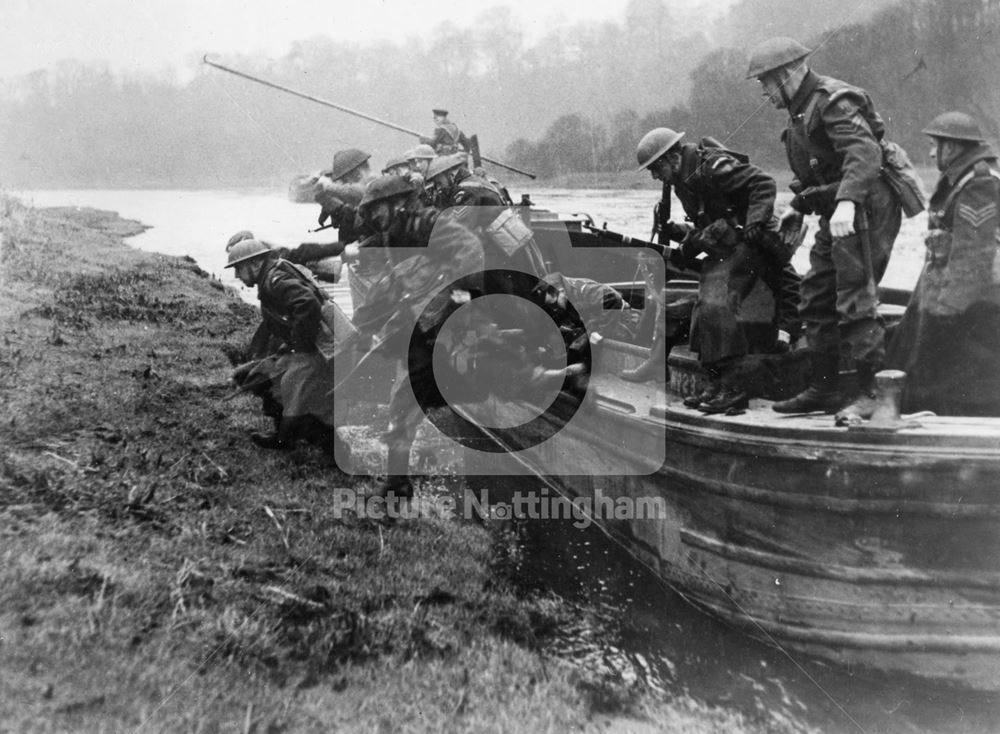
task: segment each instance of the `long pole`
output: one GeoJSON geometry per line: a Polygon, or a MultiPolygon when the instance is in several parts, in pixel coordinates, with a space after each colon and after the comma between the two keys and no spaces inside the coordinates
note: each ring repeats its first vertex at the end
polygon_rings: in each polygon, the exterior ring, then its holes
{"type": "MultiPolygon", "coordinates": [[[[342,105],[277,84],[265,80],[209,60],[207,53],[203,58],[203,63],[218,69],[246,79],[278,90],[337,110],[416,137],[422,137],[420,133],[342,105]]],[[[531,173],[485,156],[481,156],[482,160],[519,174],[535,179],[535,175],[531,173]]]]}

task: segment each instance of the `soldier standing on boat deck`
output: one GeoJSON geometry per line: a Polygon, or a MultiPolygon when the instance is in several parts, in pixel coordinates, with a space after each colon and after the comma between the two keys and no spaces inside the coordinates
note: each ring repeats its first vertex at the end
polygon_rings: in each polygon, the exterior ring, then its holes
{"type": "Polygon", "coordinates": [[[947,112],[935,118],[923,132],[932,138],[934,158],[941,175],[930,201],[925,265],[903,320],[896,329],[889,344],[887,366],[907,372],[903,401],[903,411],[931,410],[944,415],[1000,416],[1000,177],[996,152],[986,141],[976,121],[962,112],[947,112]]]}
{"type": "Polygon", "coordinates": [[[796,193],[790,209],[782,215],[782,223],[811,212],[820,215],[819,230],[810,253],[810,269],[803,278],[801,312],[811,353],[811,375],[809,387],[797,396],[774,404],[774,410],[784,413],[837,412],[844,404],[838,385],[842,341],[857,370],[859,394],[836,415],[838,426],[857,418],[870,418],[874,410],[874,375],[885,362],[885,328],[877,312],[877,286],[884,273],[902,220],[900,199],[882,177],[884,124],[865,90],[812,72],[804,61],[811,51],[791,38],[778,37],[756,46],[751,55],[747,78],[756,78],[763,88],[763,95],[778,109],[788,109],[789,120],[782,136],[794,178],[791,188],[796,193]]]}
{"type": "Polygon", "coordinates": [[[465,135],[456,124],[448,120],[448,110],[438,108],[432,110],[435,129],[431,137],[420,137],[420,143],[432,146],[438,155],[448,155],[460,152],[468,153],[471,149],[471,143],[465,135]]]}
{"type": "MultiPolygon", "coordinates": [[[[737,368],[750,347],[736,313],[740,304],[749,294],[758,277],[763,277],[780,301],[790,253],[783,248],[774,211],[775,181],[742,155],[725,149],[712,138],[703,138],[700,143],[681,143],[684,133],[667,128],[656,128],[643,137],[637,148],[637,162],[665,186],[660,212],[669,207],[671,187],[676,192],[690,224],[662,223],[662,233],[671,240],[681,242],[684,259],[689,266],[696,266],[695,258],[703,252],[707,255],[700,263],[701,273],[698,300],[693,319],[691,345],[711,381],[704,391],[685,400],[685,404],[711,414],[746,408],[750,397],[746,387],[736,381],[737,368]]],[[[656,334],[648,362],[622,376],[635,382],[663,376],[666,368],[666,341],[663,334],[656,334]]]]}

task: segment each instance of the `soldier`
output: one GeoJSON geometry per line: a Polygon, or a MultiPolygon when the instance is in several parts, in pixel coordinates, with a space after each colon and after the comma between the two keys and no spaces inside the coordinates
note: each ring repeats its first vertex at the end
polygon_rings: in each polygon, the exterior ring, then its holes
{"type": "Polygon", "coordinates": [[[372,178],[369,162],[370,154],[356,149],[348,149],[335,152],[331,169],[323,172],[324,177],[329,178],[329,183],[322,183],[316,195],[316,200],[321,206],[321,213],[317,221],[322,227],[329,221],[333,226],[338,228],[338,237],[345,244],[359,239],[358,224],[356,220],[357,207],[364,193],[364,187],[372,178]]]}
{"type": "MultiPolygon", "coordinates": [[[[741,410],[747,407],[750,393],[736,379],[740,362],[750,348],[736,314],[760,274],[775,293],[776,301],[781,299],[783,273],[791,254],[783,249],[774,212],[775,181],[742,155],[725,149],[712,138],[703,138],[700,143],[681,143],[685,133],[658,127],[645,135],[637,147],[638,164],[665,186],[659,212],[669,208],[671,187],[681,202],[690,225],[664,221],[661,232],[670,240],[681,242],[684,261],[690,267],[698,267],[697,256],[702,253],[699,293],[692,324],[691,345],[710,380],[704,392],[686,399],[685,404],[711,414],[741,410]]],[[[660,377],[665,373],[666,343],[662,334],[656,334],[648,362],[622,376],[637,381],[660,377]]]]}
{"type": "Polygon", "coordinates": [[[434,149],[429,144],[421,144],[406,152],[406,156],[410,164],[411,171],[415,172],[426,178],[427,169],[430,163],[437,155],[434,149]]]}
{"type": "Polygon", "coordinates": [[[438,217],[438,211],[419,208],[411,182],[402,177],[384,175],[371,183],[360,206],[362,215],[381,236],[394,267],[373,291],[371,301],[355,313],[354,322],[364,336],[378,335],[377,344],[394,347],[398,361],[390,404],[390,425],[384,437],[388,446],[387,478],[376,491],[385,498],[408,498],[414,494],[408,471],[410,450],[426,408],[442,407],[447,404],[439,392],[432,365],[434,338],[447,317],[464,299],[458,296],[435,317],[416,319],[440,286],[451,281],[448,276],[459,262],[474,262],[467,270],[477,275],[454,286],[456,291],[481,289],[482,249],[479,239],[453,217],[438,217]],[[401,260],[391,251],[394,246],[426,246],[432,235],[436,240],[426,254],[401,260]]]}
{"type": "Polygon", "coordinates": [[[260,447],[291,450],[298,438],[328,438],[334,429],[333,406],[328,394],[333,388],[333,366],[320,351],[320,344],[332,340],[332,335],[324,334],[323,307],[325,296],[295,265],[279,258],[266,244],[254,239],[238,241],[229,251],[227,268],[235,268],[236,277],[248,287],[256,286],[261,305],[263,331],[280,344],[276,356],[263,370],[271,382],[276,383],[277,404],[281,406],[280,415],[276,415],[276,431],[269,434],[252,433],[251,439],[260,447]]]}
{"type": "Polygon", "coordinates": [[[783,222],[803,214],[819,214],[819,229],[810,253],[810,268],[802,281],[800,313],[805,323],[812,367],[809,387],[797,396],[774,404],[774,410],[784,413],[835,412],[844,405],[838,383],[841,349],[854,360],[857,371],[859,394],[837,414],[836,423],[841,426],[855,418],[869,418],[874,410],[874,375],[885,363],[885,330],[877,311],[877,285],[884,273],[902,220],[900,198],[882,177],[884,124],[866,91],[835,79],[813,73],[804,61],[811,51],[791,38],[778,37],[758,45],[751,54],[747,79],[756,78],[763,88],[763,95],[778,109],[788,109],[789,119],[783,137],[790,166],[794,175],[792,208],[782,215],[783,222]]]}
{"type": "Polygon", "coordinates": [[[936,117],[924,131],[933,141],[932,153],[941,175],[930,202],[925,266],[904,317],[894,333],[889,348],[886,365],[907,372],[902,408],[907,411],[932,410],[940,414],[1000,416],[1000,260],[997,247],[1000,242],[1000,181],[996,152],[988,145],[976,121],[962,112],[947,112],[936,117]]]}
{"type": "Polygon", "coordinates": [[[389,159],[384,166],[381,172],[384,175],[390,175],[407,176],[411,173],[411,169],[408,156],[404,154],[389,159]]]}
{"type": "Polygon", "coordinates": [[[449,155],[461,151],[467,153],[471,151],[471,143],[465,135],[456,124],[448,120],[448,111],[444,109],[432,109],[435,126],[434,133],[429,137],[420,137],[420,143],[432,146],[438,155],[449,155]]]}
{"type": "Polygon", "coordinates": [[[426,180],[426,173],[430,163],[436,156],[434,149],[429,145],[421,144],[405,153],[409,166],[408,178],[413,185],[423,205],[430,207],[433,203],[433,192],[426,180]]]}
{"type": "MultiPolygon", "coordinates": [[[[315,197],[322,207],[318,222],[322,227],[328,221],[338,229],[338,241],[345,245],[363,240],[373,234],[358,215],[358,207],[364,195],[366,186],[372,179],[369,162],[370,154],[357,149],[346,149],[335,152],[332,168],[324,173],[332,182],[323,186],[315,197]]],[[[365,303],[367,293],[373,285],[385,272],[386,262],[378,248],[364,248],[358,258],[348,265],[348,279],[353,307],[357,308],[365,303]]]]}
{"type": "MultiPolygon", "coordinates": [[[[442,210],[451,208],[453,214],[461,223],[481,236],[487,258],[491,265],[486,286],[490,293],[501,293],[528,297],[536,282],[549,271],[531,231],[497,188],[483,177],[469,171],[464,153],[435,158],[428,167],[427,179],[434,192],[434,205],[442,210]]],[[[527,315],[522,309],[528,304],[519,304],[511,309],[510,322],[502,325],[517,328],[527,315]]]]}

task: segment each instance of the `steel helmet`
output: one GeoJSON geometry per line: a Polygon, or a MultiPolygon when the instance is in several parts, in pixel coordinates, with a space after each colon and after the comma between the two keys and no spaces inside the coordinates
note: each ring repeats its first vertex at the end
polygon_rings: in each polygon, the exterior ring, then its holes
{"type": "Polygon", "coordinates": [[[258,240],[250,238],[238,242],[230,249],[226,268],[233,267],[240,263],[272,252],[268,245],[258,240]]]}
{"type": "Polygon", "coordinates": [[[950,111],[938,115],[922,132],[932,137],[981,143],[986,141],[977,122],[970,116],[964,113],[956,111],[950,111]]]}
{"type": "Polygon", "coordinates": [[[252,232],[248,230],[241,230],[228,239],[226,247],[226,252],[228,252],[239,242],[250,239],[254,239],[254,236],[252,232]]]}
{"type": "Polygon", "coordinates": [[[657,160],[681,140],[686,133],[678,132],[666,127],[660,127],[652,130],[642,137],[637,147],[637,158],[640,171],[646,168],[657,160]]]}
{"type": "Polygon", "coordinates": [[[459,152],[434,158],[429,165],[426,174],[426,179],[431,180],[439,174],[458,168],[467,164],[467,154],[463,152],[459,152]]]}
{"type": "Polygon", "coordinates": [[[409,160],[416,159],[424,159],[431,160],[437,156],[437,155],[433,147],[427,144],[420,144],[407,152],[405,157],[409,160]]]}
{"type": "Polygon", "coordinates": [[[793,63],[808,56],[812,51],[794,39],[787,37],[775,37],[761,43],[754,47],[751,52],[746,78],[750,79],[759,77],[771,71],[793,63]]]}
{"type": "Polygon", "coordinates": [[[371,155],[358,149],[348,149],[335,152],[333,160],[332,168],[324,173],[333,180],[337,181],[356,169],[367,161],[371,155]]]}
{"type": "Polygon", "coordinates": [[[409,158],[406,156],[396,156],[387,160],[382,171],[383,174],[387,174],[393,168],[400,166],[409,166],[409,158]]]}
{"type": "Polygon", "coordinates": [[[360,207],[366,207],[377,202],[397,196],[412,193],[414,187],[407,178],[396,175],[382,175],[372,181],[368,186],[360,203],[360,207]]]}

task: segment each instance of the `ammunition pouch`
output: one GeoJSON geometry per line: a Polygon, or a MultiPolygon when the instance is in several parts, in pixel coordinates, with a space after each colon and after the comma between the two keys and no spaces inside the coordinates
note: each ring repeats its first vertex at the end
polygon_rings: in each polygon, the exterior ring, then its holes
{"type": "Polygon", "coordinates": [[[901,146],[893,142],[880,140],[883,153],[882,177],[898,198],[905,216],[909,218],[918,214],[926,209],[926,199],[921,180],[907,154],[901,146]]]}
{"type": "Polygon", "coordinates": [[[484,228],[484,232],[490,239],[495,244],[509,257],[513,255],[532,239],[532,232],[517,213],[511,207],[502,211],[493,221],[484,228]]]}
{"type": "Polygon", "coordinates": [[[319,330],[315,342],[317,350],[325,360],[330,361],[343,346],[345,342],[356,334],[357,330],[340,308],[332,301],[326,301],[321,310],[322,317],[319,330]]]}

